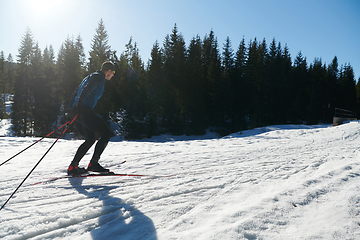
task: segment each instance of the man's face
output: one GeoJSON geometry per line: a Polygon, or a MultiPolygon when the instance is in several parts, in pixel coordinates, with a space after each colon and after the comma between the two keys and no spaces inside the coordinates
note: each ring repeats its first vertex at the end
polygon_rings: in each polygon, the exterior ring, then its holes
{"type": "Polygon", "coordinates": [[[105,79],[108,80],[109,80],[114,76],[115,72],[116,71],[112,71],[110,68],[105,74],[105,79]]]}

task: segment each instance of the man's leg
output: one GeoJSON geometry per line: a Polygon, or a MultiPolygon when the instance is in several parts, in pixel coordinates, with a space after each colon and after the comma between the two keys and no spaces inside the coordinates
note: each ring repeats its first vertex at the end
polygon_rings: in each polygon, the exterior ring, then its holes
{"type": "Polygon", "coordinates": [[[78,149],[68,169],[68,174],[72,175],[73,174],[79,174],[86,171],[84,168],[78,168],[79,163],[84,156],[91,147],[95,142],[96,138],[95,137],[95,133],[89,129],[84,126],[83,124],[87,116],[83,116],[85,115],[80,113],[77,119],[74,123],[75,126],[81,135],[85,137],[85,141],[78,149]]]}
{"type": "Polygon", "coordinates": [[[95,134],[100,136],[100,138],[96,144],[93,156],[90,162],[89,166],[89,170],[105,171],[109,171],[108,170],[101,167],[98,163],[99,160],[101,155],[106,147],[111,137],[115,136],[115,135],[102,118],[98,116],[95,112],[89,109],[87,109],[84,120],[82,123],[83,126],[88,129],[95,134]]]}
{"type": "Polygon", "coordinates": [[[76,166],[78,166],[80,161],[95,142],[95,134],[91,131],[87,129],[79,123],[75,123],[76,128],[77,128],[81,135],[83,135],[85,138],[85,142],[81,145],[80,146],[77,151],[71,164],[71,165],[76,166]],[[87,137],[84,136],[87,135],[87,137]]]}

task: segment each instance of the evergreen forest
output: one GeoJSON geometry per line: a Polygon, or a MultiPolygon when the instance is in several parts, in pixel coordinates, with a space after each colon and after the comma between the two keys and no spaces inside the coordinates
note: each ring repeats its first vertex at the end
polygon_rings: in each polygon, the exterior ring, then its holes
{"type": "Polygon", "coordinates": [[[301,51],[292,59],[287,45],[273,39],[269,42],[255,38],[247,42],[244,38],[234,48],[229,37],[220,45],[213,30],[203,37],[197,35],[186,45],[185,40],[175,24],[170,34],[165,37],[162,43],[156,41],[153,45],[150,58],[145,64],[140,56],[137,44],[131,37],[120,55],[108,43],[109,38],[104,23],[100,20],[96,29],[87,59],[80,36],[65,39],[58,51],[57,56],[51,45],[41,51],[29,28],[22,37],[16,61],[10,53],[5,59],[4,52],[0,52],[0,118],[11,118],[15,136],[44,136],[67,121],[66,113],[71,94],[86,75],[99,69],[104,61],[109,60],[116,64],[116,74],[111,80],[106,82],[104,92],[95,109],[98,114],[108,121],[116,122],[126,139],[138,139],[166,133],[176,135],[203,135],[208,130],[217,132],[222,136],[234,132],[274,124],[308,124],[331,123],[336,107],[360,113],[360,82],[356,83],[354,72],[350,64],[340,65],[336,55],[330,64],[323,63],[320,57],[309,63],[301,51]],[[5,94],[12,94],[12,115],[5,114],[5,94]]]}

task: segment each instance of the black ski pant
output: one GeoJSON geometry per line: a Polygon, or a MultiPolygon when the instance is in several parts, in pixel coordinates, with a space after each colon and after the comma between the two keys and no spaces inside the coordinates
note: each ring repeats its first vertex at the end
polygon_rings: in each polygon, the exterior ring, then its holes
{"type": "Polygon", "coordinates": [[[99,161],[101,155],[106,147],[111,137],[116,136],[113,132],[102,118],[101,118],[90,108],[86,106],[83,106],[78,109],[72,109],[71,113],[72,117],[75,117],[77,111],[78,116],[74,122],[75,126],[79,132],[85,139],[85,141],[78,149],[71,164],[77,167],[80,161],[95,142],[98,139],[97,145],[96,143],[95,148],[91,161],[94,163],[99,161]]]}

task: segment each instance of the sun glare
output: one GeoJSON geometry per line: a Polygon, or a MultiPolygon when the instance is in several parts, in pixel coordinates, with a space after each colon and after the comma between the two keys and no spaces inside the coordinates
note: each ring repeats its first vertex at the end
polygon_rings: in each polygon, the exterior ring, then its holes
{"type": "Polygon", "coordinates": [[[56,11],[57,7],[59,7],[63,1],[64,0],[29,0],[29,2],[28,3],[33,11],[33,13],[40,14],[46,14],[56,11]]]}

